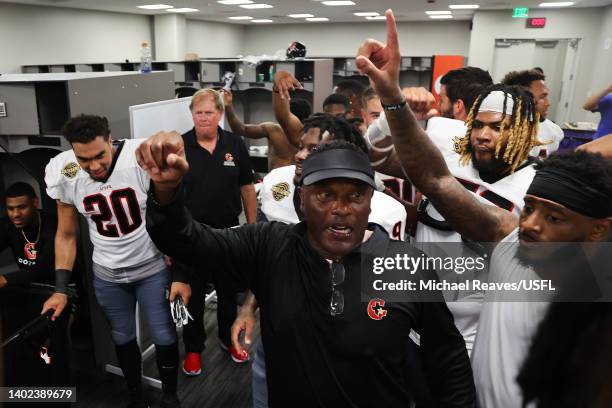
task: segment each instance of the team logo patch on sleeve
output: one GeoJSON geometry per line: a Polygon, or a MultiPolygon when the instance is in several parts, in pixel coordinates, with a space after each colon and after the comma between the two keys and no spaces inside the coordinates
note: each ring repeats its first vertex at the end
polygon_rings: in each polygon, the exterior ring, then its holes
{"type": "Polygon", "coordinates": [[[77,163],[73,162],[72,162],[65,165],[61,172],[61,174],[65,176],[66,178],[71,179],[75,177],[80,169],[80,167],[77,163]]]}
{"type": "Polygon", "coordinates": [[[271,189],[273,197],[276,201],[280,201],[286,198],[290,195],[289,184],[285,182],[281,182],[272,186],[271,189]]]}

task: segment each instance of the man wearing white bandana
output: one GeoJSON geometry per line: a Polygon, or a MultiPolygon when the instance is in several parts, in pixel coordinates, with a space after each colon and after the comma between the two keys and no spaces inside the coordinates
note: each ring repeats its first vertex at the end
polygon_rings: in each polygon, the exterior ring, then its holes
{"type": "MultiPolygon", "coordinates": [[[[436,118],[429,121],[427,134],[442,154],[451,173],[482,203],[496,206],[518,215],[523,208],[523,197],[534,175],[534,171],[527,156],[504,154],[511,138],[515,148],[524,143],[537,144],[531,125],[535,124],[537,113],[533,99],[521,88],[499,85],[491,88],[476,97],[472,108],[465,113],[465,123],[447,118],[436,118]],[[520,100],[521,115],[518,123],[516,117],[515,100],[520,100]]],[[[444,218],[425,196],[419,205],[418,218],[415,242],[430,256],[478,257],[484,255],[474,245],[466,244],[458,246],[450,243],[464,243],[462,236],[449,227],[444,218]]],[[[463,336],[470,354],[477,331],[483,296],[480,291],[455,294],[456,301],[448,305],[455,318],[455,324],[463,336]]],[[[455,103],[445,110],[445,99],[441,98],[442,113],[464,115],[463,104],[455,103]]],[[[385,117],[381,115],[377,126],[388,129],[385,117]]],[[[398,157],[393,153],[392,163],[398,157]]],[[[455,279],[464,279],[459,275],[455,279]]]]}

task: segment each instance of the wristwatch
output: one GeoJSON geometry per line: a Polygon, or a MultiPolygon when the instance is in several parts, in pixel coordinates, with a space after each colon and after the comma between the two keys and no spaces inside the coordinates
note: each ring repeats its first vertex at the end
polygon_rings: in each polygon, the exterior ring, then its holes
{"type": "Polygon", "coordinates": [[[406,106],[407,102],[405,98],[402,98],[404,99],[400,102],[395,104],[384,104],[381,100],[381,104],[384,110],[387,111],[395,111],[400,109],[406,106]]]}

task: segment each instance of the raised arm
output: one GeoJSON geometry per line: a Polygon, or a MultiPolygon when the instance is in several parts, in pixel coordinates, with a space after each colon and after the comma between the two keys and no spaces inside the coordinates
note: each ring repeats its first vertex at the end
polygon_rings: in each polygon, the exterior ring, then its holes
{"type": "Polygon", "coordinates": [[[609,86],[605,88],[594,94],[586,100],[583,106],[583,109],[590,111],[596,111],[600,100],[609,93],[611,93],[612,91],[612,85],[609,85],[609,86]]]}
{"type": "Polygon", "coordinates": [[[598,153],[602,154],[605,158],[612,158],[612,134],[608,134],[610,135],[603,136],[590,142],[583,144],[575,149],[589,152],[594,153],[598,153]]]}
{"type": "Polygon", "coordinates": [[[269,137],[266,127],[262,124],[244,124],[238,117],[233,109],[233,96],[230,90],[223,90],[223,96],[225,108],[225,114],[231,129],[235,133],[242,136],[253,139],[260,139],[269,137]]]}
{"type": "Polygon", "coordinates": [[[76,258],[78,223],[78,214],[75,207],[57,200],[57,204],[58,224],[54,243],[55,245],[55,264],[56,282],[55,293],[44,303],[42,311],[43,315],[49,309],[55,309],[52,319],[56,318],[61,314],[67,303],[67,286],[70,279],[70,275],[76,258]]]}
{"type": "Polygon", "coordinates": [[[496,207],[483,205],[454,178],[447,167],[442,155],[435,145],[431,142],[407,104],[400,105],[405,99],[399,86],[399,68],[400,56],[396,25],[392,12],[387,11],[387,45],[374,40],[368,40],[360,47],[356,61],[358,69],[369,77],[371,82],[381,99],[383,105],[397,105],[397,109],[392,110],[386,109],[386,114],[392,137],[398,156],[406,175],[421,192],[429,198],[455,231],[475,241],[488,242],[496,242],[500,240],[517,226],[517,219],[509,213],[496,207]]]}
{"type": "Polygon", "coordinates": [[[300,141],[302,135],[303,125],[301,121],[290,111],[290,92],[296,89],[302,89],[301,83],[294,78],[288,71],[278,71],[275,75],[274,80],[273,93],[272,98],[275,117],[277,121],[283,130],[290,144],[297,148],[299,147],[300,141]]]}
{"type": "Polygon", "coordinates": [[[180,188],[180,184],[189,167],[185,155],[182,136],[175,132],[166,133],[161,132],[141,143],[136,153],[137,161],[142,168],[150,174],[152,185],[147,203],[147,230],[152,240],[161,251],[182,263],[191,264],[201,261],[203,254],[209,261],[222,265],[225,273],[217,277],[252,288],[256,286],[258,251],[267,241],[264,237],[267,231],[261,231],[263,224],[250,225],[238,228],[215,229],[194,221],[184,204],[184,198],[180,188]]]}

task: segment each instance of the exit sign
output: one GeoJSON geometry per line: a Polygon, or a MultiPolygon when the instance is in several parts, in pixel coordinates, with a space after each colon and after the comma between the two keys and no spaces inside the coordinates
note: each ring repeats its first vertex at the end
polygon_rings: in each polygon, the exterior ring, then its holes
{"type": "Polygon", "coordinates": [[[525,21],[527,22],[526,27],[529,28],[544,28],[546,24],[546,19],[545,17],[542,17],[538,18],[529,18],[525,21]]]}
{"type": "Polygon", "coordinates": [[[514,8],[512,17],[515,18],[527,18],[529,9],[524,7],[517,7],[515,8],[514,8]]]}

